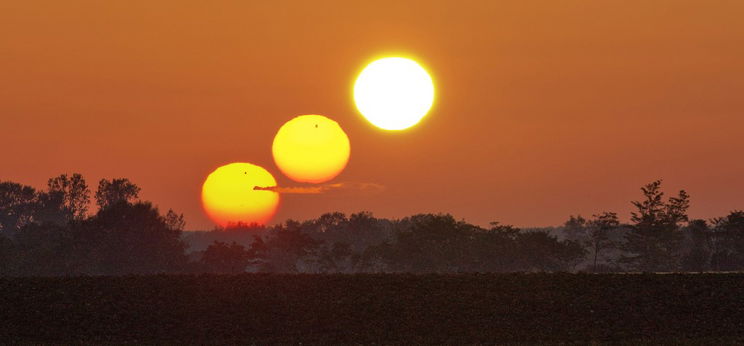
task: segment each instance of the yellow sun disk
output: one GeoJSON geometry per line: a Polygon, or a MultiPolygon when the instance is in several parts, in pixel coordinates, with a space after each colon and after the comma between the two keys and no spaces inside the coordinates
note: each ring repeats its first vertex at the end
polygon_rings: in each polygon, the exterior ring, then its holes
{"type": "Polygon", "coordinates": [[[354,98],[358,111],[371,123],[383,129],[390,130],[401,130],[412,126],[419,122],[428,112],[433,104],[434,98],[434,86],[431,78],[424,68],[411,59],[396,57],[378,59],[365,67],[356,80],[354,87],[354,98]]]}
{"type": "Polygon", "coordinates": [[[277,167],[291,179],[299,182],[320,183],[333,179],[343,170],[348,162],[350,154],[350,143],[347,135],[335,121],[320,115],[303,115],[290,120],[281,127],[275,136],[272,147],[272,153],[277,167]]]}
{"type": "Polygon", "coordinates": [[[253,190],[255,186],[264,187],[276,186],[276,181],[270,173],[259,166],[247,163],[232,163],[218,168],[207,177],[202,188],[202,204],[208,216],[216,223],[224,227],[231,224],[242,223],[248,224],[253,223],[265,224],[272,218],[276,211],[279,201],[279,194],[273,191],[253,190]]]}

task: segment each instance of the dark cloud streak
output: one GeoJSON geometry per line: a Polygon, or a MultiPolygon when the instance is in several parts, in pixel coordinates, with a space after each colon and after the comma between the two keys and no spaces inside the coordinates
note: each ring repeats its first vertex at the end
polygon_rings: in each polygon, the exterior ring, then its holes
{"type": "Polygon", "coordinates": [[[373,183],[334,183],[332,184],[327,184],[316,186],[308,186],[286,187],[275,186],[271,187],[262,187],[258,186],[254,187],[254,190],[274,191],[281,194],[319,194],[338,191],[355,191],[370,192],[374,193],[381,192],[386,188],[381,185],[373,183]]]}

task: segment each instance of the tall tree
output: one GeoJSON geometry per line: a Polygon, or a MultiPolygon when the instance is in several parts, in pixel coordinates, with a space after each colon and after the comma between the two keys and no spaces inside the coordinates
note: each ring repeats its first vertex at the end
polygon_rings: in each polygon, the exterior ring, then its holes
{"type": "Polygon", "coordinates": [[[593,256],[592,263],[593,272],[597,271],[598,260],[602,251],[615,247],[616,244],[610,239],[610,233],[619,227],[619,221],[616,213],[612,212],[603,212],[603,213],[593,215],[593,218],[587,222],[587,243],[593,256]]]}
{"type": "Polygon", "coordinates": [[[663,201],[663,192],[661,192],[661,180],[657,180],[642,187],[644,199],[632,202],[638,211],[632,212],[631,221],[633,222],[632,229],[626,235],[626,242],[622,249],[629,254],[622,258],[622,262],[628,264],[631,268],[642,271],[668,271],[677,269],[680,257],[679,247],[682,236],[680,229],[683,222],[688,221],[687,212],[689,205],[689,195],[683,190],[679,191],[678,196],[669,198],[667,202],[663,201]]]}
{"type": "Polygon", "coordinates": [[[102,179],[99,183],[95,196],[96,202],[100,209],[105,209],[119,203],[132,203],[137,198],[141,188],[124,178],[110,180],[102,179]]]}
{"type": "Polygon", "coordinates": [[[82,220],[85,216],[87,212],[90,199],[90,191],[86,182],[80,173],[75,173],[70,176],[63,174],[57,177],[48,179],[48,194],[57,196],[52,198],[60,200],[60,208],[64,215],[70,220],[82,220]]]}

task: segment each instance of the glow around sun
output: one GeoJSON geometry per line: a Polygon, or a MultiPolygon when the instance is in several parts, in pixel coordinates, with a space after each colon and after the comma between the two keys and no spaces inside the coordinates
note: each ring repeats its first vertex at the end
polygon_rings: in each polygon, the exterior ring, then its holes
{"type": "Polygon", "coordinates": [[[410,59],[398,57],[390,57],[377,60],[366,66],[356,80],[354,87],[354,99],[358,110],[366,119],[376,126],[386,130],[400,130],[408,128],[418,123],[429,112],[434,100],[434,87],[432,79],[424,68],[414,61],[410,59]]]}

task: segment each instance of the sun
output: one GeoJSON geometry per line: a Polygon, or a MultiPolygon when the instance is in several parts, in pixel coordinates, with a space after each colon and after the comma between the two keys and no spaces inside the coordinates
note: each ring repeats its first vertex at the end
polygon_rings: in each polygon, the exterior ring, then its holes
{"type": "Polygon", "coordinates": [[[434,87],[432,79],[424,68],[414,61],[410,59],[398,57],[390,57],[377,60],[366,66],[356,80],[354,87],[354,99],[358,110],[366,119],[376,126],[386,130],[400,130],[408,128],[418,123],[429,112],[434,100],[434,87]]]}
{"type": "Polygon", "coordinates": [[[202,186],[202,203],[205,211],[212,221],[223,227],[234,225],[239,223],[248,224],[254,223],[265,224],[275,215],[279,202],[279,194],[273,191],[253,190],[255,186],[264,187],[276,186],[276,181],[272,175],[262,167],[248,163],[231,163],[218,168],[208,175],[202,186]]]}
{"type": "Polygon", "coordinates": [[[296,182],[321,183],[333,179],[344,169],[348,162],[350,154],[350,145],[348,137],[338,123],[322,115],[303,115],[294,118],[283,125],[278,131],[273,141],[272,152],[277,167],[288,177],[296,182]]]}

